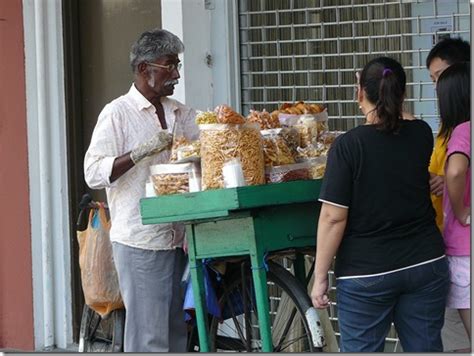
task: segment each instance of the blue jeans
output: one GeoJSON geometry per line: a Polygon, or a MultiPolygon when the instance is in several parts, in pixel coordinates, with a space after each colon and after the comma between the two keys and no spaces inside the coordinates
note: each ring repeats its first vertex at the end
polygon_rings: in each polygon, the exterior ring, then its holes
{"type": "Polygon", "coordinates": [[[446,300],[449,287],[449,272],[446,257],[442,259],[419,266],[400,271],[378,276],[337,280],[337,303],[339,324],[341,337],[340,342],[341,352],[383,352],[385,339],[393,321],[402,346],[405,352],[442,352],[443,348],[440,333],[443,325],[446,300]]]}

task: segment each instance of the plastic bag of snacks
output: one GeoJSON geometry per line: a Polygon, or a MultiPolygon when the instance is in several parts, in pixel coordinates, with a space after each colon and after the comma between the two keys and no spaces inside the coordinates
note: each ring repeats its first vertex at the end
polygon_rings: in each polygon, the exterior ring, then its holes
{"type": "Polygon", "coordinates": [[[150,167],[150,171],[154,189],[157,195],[164,195],[177,194],[191,192],[200,190],[200,169],[198,164],[192,163],[181,163],[179,164],[158,164],[150,167]]]}
{"type": "Polygon", "coordinates": [[[285,127],[280,130],[279,135],[284,139],[288,146],[291,152],[292,156],[296,159],[298,155],[298,150],[297,150],[301,143],[301,140],[300,135],[297,129],[289,127],[285,127]]]}
{"type": "Polygon", "coordinates": [[[297,155],[297,161],[303,161],[308,159],[327,155],[329,148],[329,146],[324,145],[319,142],[315,142],[317,143],[307,145],[303,148],[304,147],[298,147],[297,150],[298,154],[297,155]]]}
{"type": "Polygon", "coordinates": [[[196,124],[200,125],[203,124],[216,124],[218,123],[217,119],[217,115],[215,112],[211,111],[197,111],[197,114],[195,120],[196,124]]]}
{"type": "MultiPolygon", "coordinates": [[[[246,185],[256,185],[265,183],[264,162],[262,138],[260,132],[259,125],[254,123],[248,124],[217,124],[199,125],[200,131],[201,153],[202,181],[202,186],[203,190],[210,189],[218,189],[224,187],[223,174],[222,170],[225,163],[235,158],[239,158],[241,163],[246,185]]],[[[225,120],[230,121],[234,120],[229,113],[225,120]]]]}
{"type": "Polygon", "coordinates": [[[345,133],[345,131],[324,131],[318,138],[318,142],[329,147],[334,141],[337,137],[345,133]]]}
{"type": "Polygon", "coordinates": [[[272,167],[267,168],[265,172],[266,182],[269,183],[276,183],[293,181],[298,180],[307,180],[311,179],[310,174],[310,163],[306,162],[291,164],[272,167]]]}
{"type": "Polygon", "coordinates": [[[313,144],[313,145],[317,143],[320,136],[324,134],[328,130],[327,119],[327,115],[325,116],[318,114],[319,115],[306,116],[304,115],[299,118],[296,125],[293,126],[299,131],[300,135],[301,142],[300,147],[303,148],[313,144]]]}
{"type": "Polygon", "coordinates": [[[217,116],[217,122],[221,124],[242,124],[246,123],[246,121],[244,117],[238,113],[233,110],[230,106],[223,104],[218,106],[214,109],[214,111],[217,116]]]}
{"type": "Polygon", "coordinates": [[[285,139],[280,135],[281,129],[270,129],[268,130],[262,130],[261,132],[263,139],[263,144],[265,164],[266,167],[276,166],[283,165],[292,164],[296,162],[291,151],[285,139]]]}
{"type": "Polygon", "coordinates": [[[324,175],[326,167],[327,157],[328,156],[321,156],[319,157],[311,158],[305,161],[304,162],[308,163],[309,167],[310,178],[313,179],[322,179],[324,175]]]}
{"type": "Polygon", "coordinates": [[[190,141],[183,136],[173,140],[173,144],[171,149],[171,153],[170,162],[179,163],[194,161],[198,161],[200,158],[200,143],[198,140],[194,141],[190,141]]]}
{"type": "Polygon", "coordinates": [[[250,114],[247,117],[247,122],[254,122],[259,124],[261,130],[266,130],[271,129],[280,128],[281,126],[280,122],[277,116],[271,116],[265,109],[262,111],[250,110],[250,114]]]}
{"type": "Polygon", "coordinates": [[[315,104],[309,104],[301,101],[294,104],[286,103],[282,104],[279,109],[272,112],[271,116],[278,116],[280,122],[282,126],[287,126],[287,127],[296,125],[298,120],[302,117],[306,116],[307,117],[311,116],[315,118],[320,121],[327,121],[327,112],[323,105],[315,104]]]}

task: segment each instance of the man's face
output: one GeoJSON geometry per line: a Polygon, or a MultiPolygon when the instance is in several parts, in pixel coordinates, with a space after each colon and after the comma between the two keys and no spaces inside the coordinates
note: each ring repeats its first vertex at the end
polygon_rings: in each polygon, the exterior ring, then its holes
{"type": "Polygon", "coordinates": [[[435,57],[431,62],[429,68],[430,77],[435,85],[436,86],[437,81],[442,72],[449,66],[448,62],[438,57],[435,57]]]}
{"type": "Polygon", "coordinates": [[[147,63],[147,83],[151,90],[159,97],[173,95],[175,85],[177,84],[180,77],[178,66],[179,66],[180,61],[177,55],[168,55],[159,58],[152,63],[147,63]]]}

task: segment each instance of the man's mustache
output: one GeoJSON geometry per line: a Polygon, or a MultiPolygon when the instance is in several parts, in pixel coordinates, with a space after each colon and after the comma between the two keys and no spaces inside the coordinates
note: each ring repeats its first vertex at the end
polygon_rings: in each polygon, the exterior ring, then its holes
{"type": "Polygon", "coordinates": [[[173,85],[177,85],[179,81],[177,80],[169,80],[171,81],[167,81],[163,84],[166,86],[173,85]]]}

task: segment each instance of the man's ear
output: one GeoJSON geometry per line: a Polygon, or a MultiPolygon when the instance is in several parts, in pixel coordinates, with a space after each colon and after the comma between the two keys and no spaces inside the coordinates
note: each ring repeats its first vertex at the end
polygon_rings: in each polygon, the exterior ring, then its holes
{"type": "Polygon", "coordinates": [[[142,75],[145,74],[146,74],[147,70],[147,64],[144,62],[140,62],[142,63],[139,63],[137,67],[138,71],[138,73],[142,75]]]}

